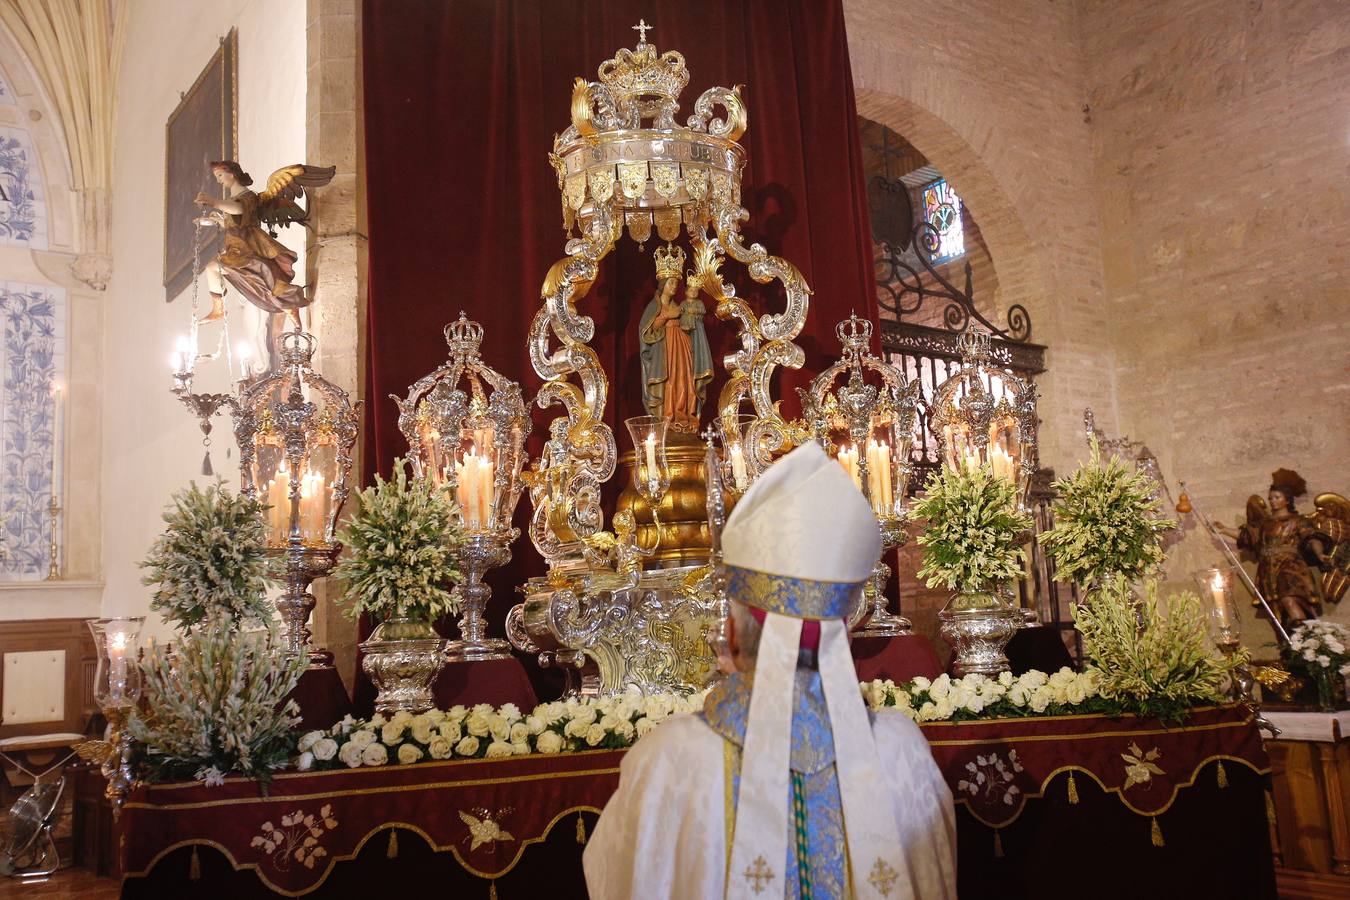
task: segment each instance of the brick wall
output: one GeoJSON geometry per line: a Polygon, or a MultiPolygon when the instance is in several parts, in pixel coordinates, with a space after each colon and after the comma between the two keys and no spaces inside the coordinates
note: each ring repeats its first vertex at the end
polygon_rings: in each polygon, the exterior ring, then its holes
{"type": "MultiPolygon", "coordinates": [[[[1187,0],[1125,4],[1089,0],[1078,7],[1091,115],[1093,187],[1100,216],[1106,302],[1114,322],[1121,425],[1150,444],[1168,476],[1185,478],[1197,503],[1213,516],[1234,522],[1251,492],[1265,493],[1271,470],[1286,465],[1304,474],[1312,491],[1350,492],[1350,329],[1350,296],[1345,277],[1350,247],[1347,183],[1350,129],[1346,116],[1350,67],[1350,16],[1344,3],[1187,0]]],[[[1168,576],[1180,583],[1195,569],[1218,562],[1219,549],[1194,531],[1173,553],[1168,576]]],[[[1249,646],[1270,639],[1263,625],[1248,630],[1249,646]]]]}
{"type": "MultiPolygon", "coordinates": [[[[1127,432],[1156,451],[1168,479],[1186,478],[1197,504],[1230,521],[1240,513],[1249,492],[1264,491],[1271,469],[1287,465],[1307,476],[1311,489],[1350,492],[1350,359],[1345,322],[1350,304],[1345,282],[1350,235],[1346,185],[1350,148],[1345,86],[1350,83],[1350,20],[1343,3],[1308,0],[1268,3],[1215,0],[1028,2],[970,1],[955,7],[907,0],[844,0],[859,113],[900,133],[950,179],[974,212],[997,273],[1001,304],[1025,304],[1034,320],[1033,340],[1051,346],[1042,385],[1042,460],[1063,473],[1082,457],[1081,414],[1090,404],[1107,433],[1127,432]]],[[[1217,562],[1218,551],[1192,529],[1169,563],[1169,580],[1187,584],[1191,570],[1217,562]]],[[[906,597],[917,600],[911,618],[930,624],[937,592],[917,591],[907,562],[906,597]]],[[[1268,639],[1262,625],[1249,631],[1249,644],[1268,639]]]]}

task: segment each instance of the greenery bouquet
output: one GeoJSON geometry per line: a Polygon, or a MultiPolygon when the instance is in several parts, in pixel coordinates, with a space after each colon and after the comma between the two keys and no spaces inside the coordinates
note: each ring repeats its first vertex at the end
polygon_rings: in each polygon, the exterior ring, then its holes
{"type": "Polygon", "coordinates": [[[393,477],[387,481],[376,474],[375,484],[356,494],[357,509],[339,537],[349,550],[333,574],[346,582],[351,616],[367,613],[379,619],[408,618],[431,621],[457,611],[459,604],[451,586],[459,577],[455,551],[462,538],[455,507],[446,488],[437,488],[428,481],[408,479],[402,459],[395,461],[393,477]]]}
{"type": "Polygon", "coordinates": [[[923,561],[917,574],[931,587],[943,586],[961,593],[989,592],[997,584],[1017,577],[1022,571],[1024,551],[1020,546],[1023,534],[1032,526],[1031,518],[1018,510],[1015,483],[995,475],[988,466],[963,465],[960,469],[943,468],[929,478],[923,498],[915,504],[909,515],[910,520],[926,521],[926,529],[917,539],[924,548],[923,561]]]}
{"type": "Polygon", "coordinates": [[[1054,508],[1055,526],[1039,535],[1040,546],[1056,563],[1056,576],[1074,581],[1086,587],[1101,588],[1110,580],[1134,581],[1153,574],[1163,563],[1162,533],[1176,527],[1175,521],[1159,516],[1160,502],[1154,495],[1158,485],[1145,474],[1132,470],[1116,456],[1103,465],[1097,440],[1092,439],[1090,460],[1068,477],[1054,482],[1060,498],[1054,508]]]}
{"type": "Polygon", "coordinates": [[[174,494],[162,517],[166,527],[140,565],[148,572],[142,583],[156,587],[150,607],[182,633],[210,619],[236,627],[247,620],[268,621],[273,613],[265,593],[272,581],[266,547],[265,506],[245,496],[232,494],[220,480],[203,490],[194,483],[174,494]]]}

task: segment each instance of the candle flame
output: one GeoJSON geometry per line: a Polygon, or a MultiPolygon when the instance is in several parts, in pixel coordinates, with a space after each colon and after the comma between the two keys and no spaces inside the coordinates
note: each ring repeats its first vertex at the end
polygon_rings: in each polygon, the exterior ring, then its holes
{"type": "Polygon", "coordinates": [[[1220,592],[1224,590],[1227,583],[1221,570],[1214,570],[1211,579],[1211,589],[1216,592],[1220,592]]]}
{"type": "Polygon", "coordinates": [[[125,633],[120,631],[112,634],[110,648],[111,650],[124,652],[127,648],[127,637],[125,633]]]}

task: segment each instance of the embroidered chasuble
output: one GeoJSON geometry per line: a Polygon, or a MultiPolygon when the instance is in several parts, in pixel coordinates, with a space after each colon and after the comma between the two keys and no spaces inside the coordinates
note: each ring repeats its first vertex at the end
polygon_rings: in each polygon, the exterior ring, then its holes
{"type": "MultiPolygon", "coordinates": [[[[804,805],[804,839],[797,839],[796,803],[790,792],[794,820],[787,859],[745,873],[726,870],[730,833],[735,826],[735,804],[752,673],[733,674],[712,690],[701,714],[673,716],[637,743],[622,762],[620,783],[586,846],[583,863],[592,900],[627,898],[723,898],[729,878],[761,884],[764,898],[850,898],[833,747],[827,728],[818,672],[797,670],[790,765],[804,805]],[[807,847],[805,868],[799,863],[799,846],[807,847]]],[[[886,761],[885,784],[877,786],[875,801],[892,803],[909,871],[903,882],[898,872],[887,898],[956,898],[955,821],[950,792],[919,729],[904,714],[886,709],[875,714],[871,730],[886,761]]]]}

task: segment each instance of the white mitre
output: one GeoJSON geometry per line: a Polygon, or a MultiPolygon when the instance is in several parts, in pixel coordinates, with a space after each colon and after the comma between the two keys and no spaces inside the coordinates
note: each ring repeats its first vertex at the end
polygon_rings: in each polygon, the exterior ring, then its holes
{"type": "Polygon", "coordinates": [[[872,575],[881,551],[881,539],[874,512],[845,470],[812,440],[789,453],[769,468],[737,503],[727,522],[722,539],[722,554],[725,564],[770,574],[818,581],[860,584],[872,575]]]}
{"type": "MultiPolygon", "coordinates": [[[[882,543],[872,509],[842,467],[811,441],[783,457],[763,474],[738,503],[723,529],[722,550],[728,598],[767,612],[758,651],[744,743],[729,872],[780,865],[787,856],[790,736],[798,649],[804,619],[820,622],[819,667],[830,722],[853,888],[857,898],[885,897],[878,886],[890,886],[886,877],[907,869],[892,808],[873,795],[886,782],[849,648],[846,619],[878,561],[882,543]]],[[[727,896],[756,900],[750,879],[730,878],[727,896]]]]}

